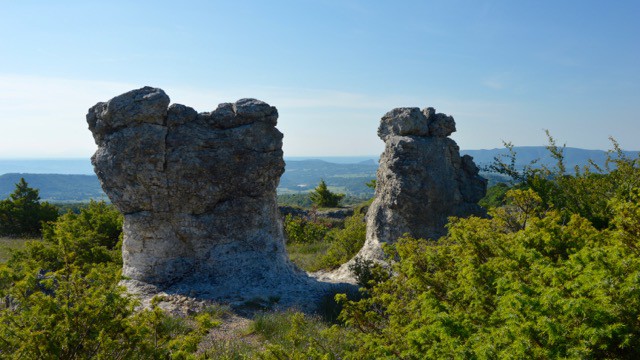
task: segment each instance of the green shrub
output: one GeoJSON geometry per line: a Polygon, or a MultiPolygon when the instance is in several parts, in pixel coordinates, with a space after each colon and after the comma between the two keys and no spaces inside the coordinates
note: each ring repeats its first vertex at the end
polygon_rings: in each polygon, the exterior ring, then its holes
{"type": "Polygon", "coordinates": [[[498,183],[493,186],[489,187],[487,191],[486,196],[480,200],[478,204],[486,209],[489,209],[505,205],[506,192],[511,188],[507,184],[503,183],[498,183]]]}
{"type": "MultiPolygon", "coordinates": [[[[370,296],[358,301],[341,300],[346,308],[340,318],[358,332],[352,337],[357,348],[346,357],[369,359],[380,358],[601,358],[632,359],[640,358],[640,324],[637,320],[640,313],[640,229],[640,189],[634,188],[611,200],[613,230],[598,230],[584,217],[574,214],[567,221],[559,211],[551,210],[540,212],[540,206],[521,206],[519,211],[491,213],[492,219],[471,218],[454,220],[449,226],[449,235],[436,242],[406,238],[400,240],[395,247],[394,277],[373,286],[368,292],[370,296]]],[[[531,190],[507,195],[520,197],[519,204],[540,204],[541,197],[531,190]]]]}
{"type": "Polygon", "coordinates": [[[339,320],[339,316],[343,309],[343,303],[336,300],[336,295],[345,296],[350,300],[357,300],[361,299],[363,293],[355,286],[350,284],[339,284],[323,295],[320,300],[317,311],[318,316],[325,322],[333,324],[343,324],[339,320]]]}
{"type": "Polygon", "coordinates": [[[288,311],[281,313],[267,313],[256,316],[251,329],[253,333],[264,338],[265,342],[265,349],[256,355],[257,358],[264,359],[341,359],[346,350],[351,348],[346,334],[349,330],[336,325],[328,326],[318,318],[305,315],[299,312],[288,311]]]}
{"type": "Polygon", "coordinates": [[[192,357],[204,335],[220,322],[208,311],[185,319],[172,317],[155,307],[149,310],[134,312],[136,302],[124,294],[122,289],[117,285],[119,278],[118,272],[113,264],[97,264],[85,275],[78,270],[66,269],[52,273],[26,272],[8,289],[2,291],[11,301],[13,305],[0,310],[0,353],[4,359],[87,359],[91,358],[108,359],[184,359],[192,357]]]}
{"type": "MultiPolygon", "coordinates": [[[[555,140],[547,131],[549,142],[547,149],[556,162],[554,167],[538,166],[533,162],[522,169],[515,168],[516,154],[511,143],[504,143],[510,153],[500,158],[495,158],[490,170],[510,177],[513,185],[522,189],[531,189],[536,192],[541,199],[544,207],[558,211],[566,222],[575,213],[589,220],[597,229],[604,229],[610,226],[613,217],[613,213],[609,200],[619,195],[620,190],[626,191],[630,188],[640,186],[640,158],[632,159],[625,156],[615,140],[611,139],[613,146],[606,161],[605,168],[601,168],[594,163],[581,169],[577,167],[573,169],[573,174],[569,173],[564,163],[564,147],[557,146],[555,140]]],[[[492,199],[484,198],[487,202],[492,199]]]]}
{"type": "Polygon", "coordinates": [[[103,203],[92,203],[78,215],[69,213],[59,218],[45,233],[45,240],[28,242],[25,250],[15,253],[7,264],[0,264],[0,321],[0,357],[10,359],[164,359],[169,358],[180,359],[193,358],[198,345],[209,329],[218,325],[218,310],[212,309],[185,319],[171,317],[156,307],[149,310],[134,312],[137,302],[130,298],[118,284],[120,277],[120,255],[118,249],[122,220],[117,211],[103,203]]]}
{"type": "Polygon", "coordinates": [[[337,267],[351,259],[360,249],[364,243],[366,235],[366,224],[364,220],[364,214],[358,212],[346,219],[343,227],[338,227],[336,223],[325,220],[318,220],[314,221],[289,215],[285,216],[285,231],[288,240],[287,247],[291,260],[306,271],[314,271],[337,267]]]}
{"type": "Polygon", "coordinates": [[[114,207],[103,202],[97,202],[91,201],[89,205],[81,210],[79,214],[69,213],[63,215],[57,221],[47,225],[43,229],[43,241],[33,241],[27,243],[25,251],[17,253],[15,261],[22,261],[26,260],[38,262],[42,269],[49,271],[57,271],[65,265],[71,265],[89,270],[94,264],[103,263],[121,264],[120,242],[122,235],[122,216],[114,207]]]}
{"type": "Polygon", "coordinates": [[[284,229],[288,244],[289,243],[306,244],[315,243],[323,240],[324,237],[329,230],[329,224],[320,220],[310,220],[303,217],[294,216],[289,214],[285,217],[284,224],[284,229]]]}
{"type": "Polygon", "coordinates": [[[389,279],[391,275],[389,268],[376,261],[359,257],[356,257],[353,263],[349,265],[349,269],[353,274],[359,286],[364,289],[370,289],[383,282],[389,279]]]}
{"type": "Polygon", "coordinates": [[[345,220],[344,228],[340,229],[333,229],[327,234],[326,239],[330,244],[325,255],[322,258],[320,262],[322,268],[333,268],[337,267],[351,259],[362,247],[366,238],[366,224],[364,220],[364,214],[360,213],[353,213],[355,214],[345,220]]]}
{"type": "Polygon", "coordinates": [[[36,269],[26,269],[21,273],[11,273],[15,283],[2,289],[2,296],[12,300],[10,306],[0,310],[0,321],[3,325],[0,329],[0,351],[4,358],[55,359],[68,359],[97,357],[110,358],[133,356],[145,345],[129,325],[128,320],[133,314],[133,302],[122,295],[122,291],[117,286],[117,272],[112,265],[95,265],[89,273],[82,273],[77,270],[67,269],[57,272],[44,273],[36,269]]]}

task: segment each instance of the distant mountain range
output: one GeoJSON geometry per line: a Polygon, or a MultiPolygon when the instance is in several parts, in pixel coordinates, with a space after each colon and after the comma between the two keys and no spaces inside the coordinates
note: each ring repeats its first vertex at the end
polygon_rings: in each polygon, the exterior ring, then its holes
{"type": "Polygon", "coordinates": [[[7,198],[9,194],[13,192],[15,188],[15,184],[18,183],[21,177],[25,178],[30,187],[39,189],[41,200],[57,203],[74,202],[83,202],[92,199],[103,199],[108,200],[102,189],[97,177],[93,175],[48,174],[35,174],[9,173],[0,175],[0,199],[7,198]]]}
{"type": "MultiPolygon", "coordinates": [[[[284,194],[300,193],[309,191],[317,186],[320,180],[324,179],[332,190],[357,196],[369,196],[373,194],[372,189],[366,187],[365,183],[375,178],[377,163],[370,159],[360,163],[352,164],[345,164],[331,163],[321,160],[286,161],[286,170],[281,178],[278,192],[284,194]]],[[[24,177],[31,187],[39,188],[42,201],[57,202],[70,202],[87,201],[91,199],[107,199],[95,175],[58,174],[18,173],[7,173],[0,176],[0,199],[6,198],[14,189],[20,178],[24,177]]]]}
{"type": "Polygon", "coordinates": [[[94,175],[93,167],[89,158],[69,158],[67,159],[0,159],[0,175],[10,173],[50,174],[69,174],[94,175]]]}
{"type": "Polygon", "coordinates": [[[298,161],[286,160],[285,172],[281,178],[278,193],[295,193],[308,191],[316,187],[323,178],[331,190],[357,196],[372,196],[373,190],[367,187],[365,184],[375,178],[378,165],[376,161],[371,159],[349,164],[328,162],[323,160],[314,159],[298,161]]]}
{"type": "MultiPolygon", "coordinates": [[[[604,165],[607,158],[607,152],[600,150],[590,150],[568,147],[564,149],[565,165],[567,169],[571,169],[576,166],[588,165],[590,159],[600,166],[604,165]]],[[[533,160],[538,160],[537,164],[542,165],[551,166],[555,164],[555,160],[550,155],[549,151],[544,146],[524,146],[522,147],[514,147],[513,149],[516,154],[516,165],[519,166],[529,165],[533,160]]],[[[504,147],[499,149],[483,150],[462,150],[460,154],[466,154],[472,156],[476,164],[482,167],[491,164],[496,156],[508,155],[508,150],[504,147]]],[[[629,157],[638,157],[638,151],[624,151],[624,154],[629,157]]]]}
{"type": "MultiPolygon", "coordinates": [[[[87,201],[91,199],[107,199],[100,186],[98,179],[94,174],[89,159],[78,159],[4,160],[0,159],[0,199],[6,198],[14,189],[21,176],[33,187],[38,188],[42,199],[51,202],[66,202],[87,201]]],[[[310,159],[304,159],[300,157],[285,157],[286,168],[277,191],[282,194],[301,193],[314,189],[322,178],[332,190],[357,196],[371,196],[374,192],[364,184],[375,178],[378,156],[360,156],[358,157],[321,157],[310,159]]],[[[606,151],[565,148],[565,164],[569,170],[576,165],[580,166],[588,164],[589,158],[602,167],[607,157],[606,151]]],[[[555,162],[549,155],[545,147],[514,147],[517,157],[516,166],[524,166],[539,158],[538,164],[552,166],[555,162]]],[[[464,150],[460,153],[470,155],[481,168],[487,166],[493,162],[494,157],[508,154],[507,150],[503,148],[487,150],[464,150]]],[[[627,157],[638,157],[638,151],[625,151],[627,157]]],[[[492,183],[500,178],[486,173],[492,183]]]]}

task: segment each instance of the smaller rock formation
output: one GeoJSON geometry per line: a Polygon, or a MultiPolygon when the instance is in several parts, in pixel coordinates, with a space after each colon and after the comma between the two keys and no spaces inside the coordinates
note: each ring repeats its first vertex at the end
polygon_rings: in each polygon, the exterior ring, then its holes
{"type": "MultiPolygon", "coordinates": [[[[380,260],[384,258],[381,244],[395,242],[406,233],[417,238],[436,239],[446,234],[445,226],[450,216],[465,217],[471,215],[483,216],[486,212],[476,203],[486,195],[487,180],[478,175],[479,170],[470,156],[460,156],[457,144],[447,136],[456,131],[454,118],[437,112],[433,108],[395,108],[383,116],[377,134],[385,143],[385,149],[381,157],[378,171],[375,198],[367,213],[367,236],[365,244],[356,257],[372,260],[380,260]]],[[[352,260],[334,272],[314,274],[318,279],[329,281],[354,281],[348,266],[354,262],[352,260]]]]}
{"type": "Polygon", "coordinates": [[[460,157],[458,144],[447,136],[456,131],[454,118],[437,112],[433,108],[396,108],[383,116],[377,133],[385,143],[385,150],[380,159],[380,164],[377,174],[377,184],[375,198],[367,213],[367,241],[358,256],[373,259],[382,258],[380,243],[393,243],[405,233],[417,238],[436,239],[446,234],[445,226],[449,216],[465,217],[471,215],[484,216],[484,210],[476,203],[486,195],[486,180],[478,175],[479,170],[469,155],[460,157]]]}

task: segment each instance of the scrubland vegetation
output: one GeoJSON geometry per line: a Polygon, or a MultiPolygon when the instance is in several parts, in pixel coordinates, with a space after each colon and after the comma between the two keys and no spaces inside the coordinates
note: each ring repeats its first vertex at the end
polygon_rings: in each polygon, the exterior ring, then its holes
{"type": "Polygon", "coordinates": [[[0,237],[0,263],[7,262],[10,258],[12,253],[19,250],[24,249],[27,239],[19,238],[0,237]]]}
{"type": "MultiPolygon", "coordinates": [[[[450,219],[448,236],[435,240],[404,238],[386,249],[392,267],[387,269],[361,261],[356,269],[362,288],[357,296],[338,295],[333,309],[343,309],[338,318],[331,321],[296,311],[259,313],[235,338],[216,342],[206,341],[210,333],[216,331],[230,310],[221,306],[183,318],[173,317],[156,308],[134,312],[136,303],[117,285],[120,275],[121,216],[109,205],[94,201],[77,214],[67,213],[42,228],[42,240],[29,241],[0,267],[0,358],[80,359],[85,358],[195,359],[199,358],[324,359],[410,359],[429,358],[488,359],[497,358],[640,359],[640,159],[626,157],[615,145],[606,167],[565,169],[561,148],[550,138],[549,150],[557,162],[555,166],[515,168],[514,155],[499,159],[492,165],[493,171],[510,176],[512,182],[492,187],[482,204],[489,209],[489,218],[450,219]]],[[[354,255],[364,240],[363,212],[357,211],[343,223],[317,218],[286,217],[287,246],[294,261],[307,270],[336,267],[354,255]]]]}
{"type": "Polygon", "coordinates": [[[309,219],[287,215],[284,222],[287,239],[287,250],[293,262],[303,269],[311,272],[323,269],[329,269],[337,267],[352,258],[364,244],[365,238],[366,226],[363,213],[356,211],[354,215],[346,219],[343,223],[314,217],[309,219]]]}

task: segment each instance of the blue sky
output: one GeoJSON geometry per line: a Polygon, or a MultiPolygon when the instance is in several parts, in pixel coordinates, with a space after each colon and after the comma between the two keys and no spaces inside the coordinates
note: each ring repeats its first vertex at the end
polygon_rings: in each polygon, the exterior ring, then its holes
{"type": "Polygon", "coordinates": [[[284,147],[286,156],[376,155],[384,148],[376,133],[380,117],[391,108],[403,106],[431,107],[455,117],[459,131],[452,136],[463,149],[496,148],[506,139],[517,145],[545,145],[544,128],[568,146],[595,149],[609,149],[609,136],[615,137],[625,149],[640,150],[640,1],[358,1],[340,0],[240,1],[14,1],[0,1],[0,158],[23,157],[88,157],[96,149],[83,117],[90,106],[129,90],[147,85],[163,88],[175,102],[186,104],[200,111],[210,111],[220,103],[247,97],[259,98],[280,109],[279,129],[285,134],[284,147]]]}

